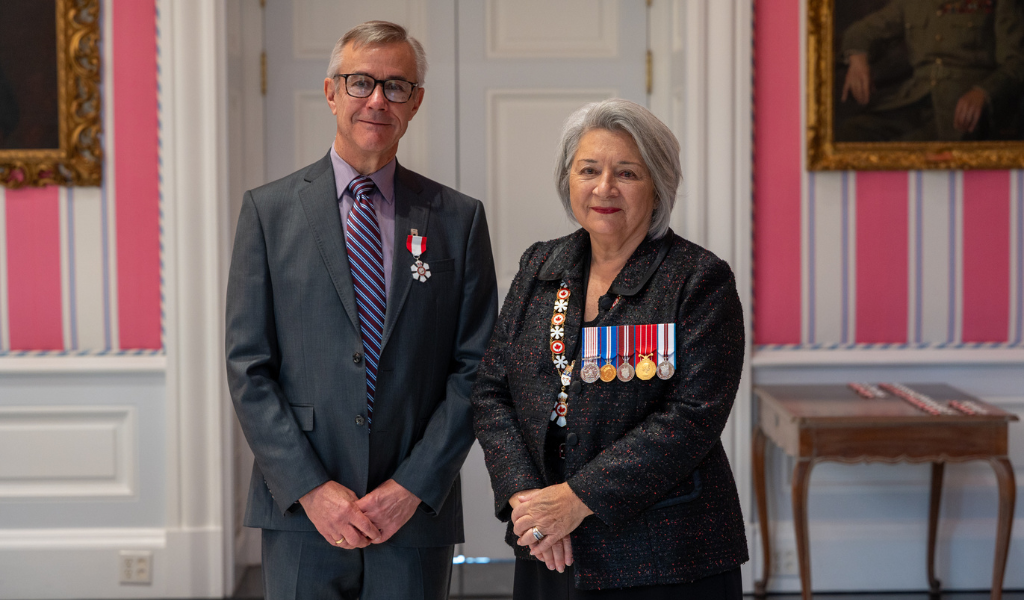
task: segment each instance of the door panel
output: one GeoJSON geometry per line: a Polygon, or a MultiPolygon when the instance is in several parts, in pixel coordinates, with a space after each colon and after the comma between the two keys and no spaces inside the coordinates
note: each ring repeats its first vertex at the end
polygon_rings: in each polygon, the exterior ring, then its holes
{"type": "MultiPolygon", "coordinates": [[[[534,242],[566,235],[578,227],[565,215],[557,195],[553,176],[556,148],[564,119],[583,104],[616,96],[647,105],[646,85],[647,19],[645,0],[458,0],[457,5],[458,27],[458,158],[460,190],[485,202],[501,297],[505,297],[523,251],[534,242]]],[[[473,557],[512,558],[512,551],[504,542],[505,526],[494,518],[489,479],[480,448],[475,444],[462,470],[466,532],[463,554],[473,557]]]]}
{"type": "Polygon", "coordinates": [[[458,1],[459,37],[459,182],[461,190],[484,201],[487,207],[501,298],[506,294],[521,254],[532,242],[564,235],[576,229],[560,206],[553,179],[554,158],[561,127],[568,114],[586,103],[617,96],[647,105],[646,80],[647,22],[645,0],[532,0],[515,2],[464,0],[458,1]]]}

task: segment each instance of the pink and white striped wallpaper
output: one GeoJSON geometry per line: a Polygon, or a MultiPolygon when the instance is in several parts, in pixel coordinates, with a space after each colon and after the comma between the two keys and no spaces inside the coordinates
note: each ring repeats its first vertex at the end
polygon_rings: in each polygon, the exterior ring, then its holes
{"type": "Polygon", "coordinates": [[[162,353],[161,242],[156,12],[154,0],[105,0],[102,5],[103,111],[105,163],[103,187],[52,187],[16,190],[0,188],[0,355],[125,354],[162,353]]]}
{"type": "Polygon", "coordinates": [[[1024,171],[806,172],[803,167],[802,126],[804,63],[801,56],[801,9],[799,0],[757,0],[755,5],[754,314],[755,344],[760,347],[809,348],[880,347],[931,348],[964,347],[1021,347],[1024,316],[1024,171]]]}

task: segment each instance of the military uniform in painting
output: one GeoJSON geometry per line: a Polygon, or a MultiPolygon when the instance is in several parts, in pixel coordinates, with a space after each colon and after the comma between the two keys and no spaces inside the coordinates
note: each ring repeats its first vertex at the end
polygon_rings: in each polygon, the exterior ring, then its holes
{"type": "Polygon", "coordinates": [[[888,5],[849,26],[842,37],[843,56],[865,52],[872,62],[881,42],[903,37],[913,74],[891,94],[872,98],[867,113],[851,118],[837,128],[836,141],[906,141],[991,139],[1018,137],[1024,87],[1024,2],[1018,0],[892,0],[888,5]],[[986,95],[985,110],[973,134],[954,129],[954,116],[959,99],[976,87],[986,95]]]}

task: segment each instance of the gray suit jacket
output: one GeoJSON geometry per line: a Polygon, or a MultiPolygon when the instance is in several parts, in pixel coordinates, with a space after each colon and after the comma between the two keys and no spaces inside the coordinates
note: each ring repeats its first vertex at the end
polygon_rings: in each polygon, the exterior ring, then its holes
{"type": "Polygon", "coordinates": [[[496,319],[496,282],[485,214],[480,202],[398,166],[396,173],[395,250],[375,399],[372,434],[366,429],[365,367],[357,308],[353,290],[330,155],[313,165],[245,194],[238,223],[227,290],[226,351],[228,381],[236,413],[255,457],[244,524],[251,527],[307,531],[316,529],[296,501],[304,494],[328,480],[338,481],[361,497],[391,477],[422,500],[420,508],[391,541],[402,546],[442,546],[464,541],[459,472],[473,440],[469,399],[473,378],[496,319]],[[404,243],[413,227],[429,239],[423,257],[433,275],[425,282],[413,281],[410,269],[414,261],[404,243]]]}

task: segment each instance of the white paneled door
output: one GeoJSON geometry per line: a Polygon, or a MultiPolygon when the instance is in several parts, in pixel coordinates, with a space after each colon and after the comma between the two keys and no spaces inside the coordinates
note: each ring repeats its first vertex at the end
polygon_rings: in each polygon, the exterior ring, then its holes
{"type": "Polygon", "coordinates": [[[571,112],[586,103],[612,97],[622,97],[647,105],[646,72],[648,42],[646,0],[459,0],[458,5],[459,182],[461,190],[486,202],[499,284],[499,297],[503,298],[518,267],[520,254],[535,241],[562,236],[575,228],[561,210],[553,179],[554,158],[562,123],[571,112]]]}
{"type": "MultiPolygon", "coordinates": [[[[585,103],[618,96],[647,105],[646,79],[647,33],[647,10],[645,0],[457,0],[458,97],[458,182],[460,190],[483,201],[486,207],[498,278],[499,298],[505,297],[522,253],[532,243],[565,235],[575,229],[560,206],[553,178],[554,160],[561,127],[568,115],[585,103]]],[[[480,447],[475,444],[462,470],[467,538],[463,550],[467,556],[511,558],[511,550],[504,542],[504,526],[494,518],[491,490],[480,447]]]]}
{"type": "MultiPolygon", "coordinates": [[[[482,200],[486,207],[498,274],[499,298],[503,298],[515,273],[520,255],[533,242],[563,235],[575,229],[560,207],[553,180],[554,154],[564,118],[585,103],[618,96],[647,105],[646,74],[648,40],[646,0],[378,0],[372,3],[353,0],[267,0],[265,18],[267,64],[266,131],[267,180],[277,179],[324,156],[332,142],[336,124],[321,91],[333,42],[351,26],[375,18],[403,23],[425,46],[429,64],[423,105],[400,144],[398,159],[406,166],[482,200]]],[[[458,551],[472,557],[511,558],[511,550],[503,543],[504,527],[494,518],[491,489],[479,447],[475,446],[462,472],[467,541],[458,551]]]]}

